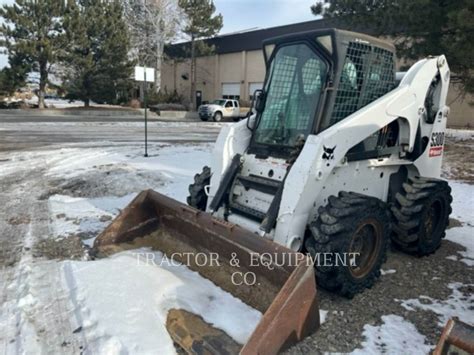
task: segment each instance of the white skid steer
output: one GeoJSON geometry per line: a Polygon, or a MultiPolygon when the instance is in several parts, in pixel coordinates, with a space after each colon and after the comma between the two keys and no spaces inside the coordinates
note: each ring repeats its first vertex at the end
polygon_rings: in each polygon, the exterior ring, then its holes
{"type": "MultiPolygon", "coordinates": [[[[270,268],[260,265],[257,274],[264,281],[246,290],[236,289],[217,273],[196,268],[203,275],[264,313],[264,317],[247,344],[240,349],[244,353],[274,353],[314,330],[319,324],[314,276],[320,286],[344,296],[351,297],[374,284],[379,275],[390,241],[406,252],[421,255],[433,253],[440,245],[448,222],[452,199],[447,181],[439,180],[448,108],[446,102],[450,73],[445,56],[429,57],[414,64],[397,85],[395,71],[395,50],[391,44],[366,35],[333,29],[327,29],[287,35],[264,41],[263,47],[267,71],[263,90],[255,92],[252,114],[245,120],[224,127],[218,136],[210,165],[203,168],[189,188],[188,207],[151,191],[142,193],[97,240],[96,247],[101,248],[147,235],[155,236],[157,248],[165,252],[186,248],[218,251],[223,260],[229,260],[231,252],[236,251],[249,271],[252,267],[251,252],[270,257],[287,253],[293,257],[270,268]],[[297,256],[307,254],[304,260],[297,256]]],[[[223,274],[231,274],[230,267],[219,270],[223,274]]]]}

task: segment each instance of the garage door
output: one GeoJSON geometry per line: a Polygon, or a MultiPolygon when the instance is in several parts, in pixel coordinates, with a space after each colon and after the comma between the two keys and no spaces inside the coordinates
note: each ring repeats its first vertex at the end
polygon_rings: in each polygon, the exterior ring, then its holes
{"type": "Polygon", "coordinates": [[[222,83],[222,97],[228,99],[240,99],[240,83],[222,83]]]}
{"type": "Polygon", "coordinates": [[[252,100],[255,90],[258,90],[263,88],[263,82],[255,82],[253,83],[249,83],[249,89],[248,94],[249,92],[249,99],[252,100]]]}

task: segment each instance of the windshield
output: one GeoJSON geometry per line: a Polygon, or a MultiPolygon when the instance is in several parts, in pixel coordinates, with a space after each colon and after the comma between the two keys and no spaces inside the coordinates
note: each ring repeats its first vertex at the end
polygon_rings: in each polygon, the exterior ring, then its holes
{"type": "Polygon", "coordinates": [[[327,68],[326,64],[306,44],[295,44],[282,47],[278,50],[271,64],[269,77],[265,89],[266,98],[264,110],[261,114],[258,126],[255,131],[255,142],[261,144],[269,144],[289,146],[293,146],[301,136],[305,138],[312,126],[314,115],[325,79],[327,68]]]}
{"type": "Polygon", "coordinates": [[[211,103],[216,105],[223,106],[225,104],[226,100],[215,100],[211,103]]]}

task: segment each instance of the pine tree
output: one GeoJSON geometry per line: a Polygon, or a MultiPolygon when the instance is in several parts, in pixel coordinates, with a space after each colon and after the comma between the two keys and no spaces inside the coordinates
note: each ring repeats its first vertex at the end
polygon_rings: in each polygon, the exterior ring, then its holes
{"type": "Polygon", "coordinates": [[[31,66],[27,64],[27,59],[20,54],[10,53],[9,56],[9,67],[4,67],[0,72],[0,91],[2,95],[11,95],[18,89],[26,85],[26,81],[28,73],[31,69],[31,66]]]}
{"type": "Polygon", "coordinates": [[[347,25],[362,24],[371,28],[380,36],[390,36],[396,39],[397,52],[402,58],[416,60],[423,56],[445,54],[452,72],[453,72],[452,81],[459,82],[465,93],[474,93],[474,42],[472,38],[474,34],[474,0],[459,0],[455,1],[441,0],[330,0],[328,5],[322,6],[320,1],[311,7],[313,14],[318,15],[322,14],[327,18],[336,18],[347,25]]]}
{"type": "Polygon", "coordinates": [[[64,10],[65,5],[64,1],[50,0],[33,1],[29,0],[16,0],[13,5],[3,5],[0,9],[0,15],[4,21],[0,30],[4,39],[2,45],[7,49],[11,68],[10,77],[16,81],[12,83],[14,87],[24,82],[27,73],[33,71],[39,72],[40,79],[39,84],[39,108],[44,108],[44,96],[50,70],[52,65],[57,61],[62,45],[62,37],[63,33],[61,16],[64,10]]]}
{"type": "MultiPolygon", "coordinates": [[[[223,18],[221,14],[213,15],[216,9],[212,0],[179,0],[179,6],[183,9],[188,21],[183,30],[184,33],[190,37],[191,47],[191,52],[190,56],[191,62],[191,75],[190,102],[194,105],[195,101],[196,79],[196,62],[197,50],[196,41],[203,38],[210,37],[217,34],[223,26],[223,18]]],[[[204,42],[199,42],[199,51],[204,51],[207,49],[204,42]]]]}
{"type": "Polygon", "coordinates": [[[64,24],[66,31],[66,37],[68,44],[64,58],[64,63],[68,68],[66,72],[65,88],[69,99],[78,99],[84,101],[85,106],[89,106],[91,100],[98,102],[116,103],[119,99],[119,95],[127,91],[129,87],[133,64],[129,59],[129,39],[127,27],[122,17],[122,9],[119,1],[87,0],[79,0],[70,7],[65,17],[64,24]]]}

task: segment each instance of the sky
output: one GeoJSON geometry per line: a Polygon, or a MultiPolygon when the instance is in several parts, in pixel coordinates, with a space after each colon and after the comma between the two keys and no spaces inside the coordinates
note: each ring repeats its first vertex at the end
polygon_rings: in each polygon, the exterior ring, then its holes
{"type": "MultiPolygon", "coordinates": [[[[222,34],[251,29],[272,27],[317,19],[311,14],[310,7],[316,0],[214,0],[217,12],[223,15],[224,25],[220,33],[222,34]]],[[[7,63],[7,59],[5,55],[0,55],[0,68],[4,67],[7,63]]],[[[0,5],[13,3],[15,0],[0,0],[0,5]]]]}
{"type": "Polygon", "coordinates": [[[310,7],[316,0],[214,0],[217,12],[219,12],[223,15],[224,25],[220,33],[228,33],[253,28],[265,28],[312,20],[317,18],[311,14],[310,7]]]}

